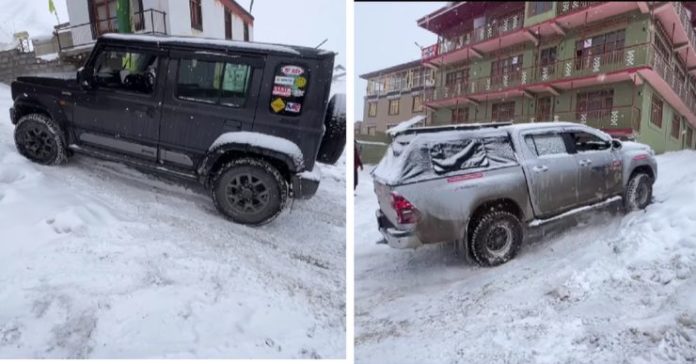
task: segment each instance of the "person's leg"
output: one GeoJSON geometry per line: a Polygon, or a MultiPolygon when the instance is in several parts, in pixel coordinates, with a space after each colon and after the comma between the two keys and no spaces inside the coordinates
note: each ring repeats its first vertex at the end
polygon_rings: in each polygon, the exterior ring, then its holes
{"type": "Polygon", "coordinates": [[[354,191],[357,187],[358,181],[358,169],[356,168],[354,168],[354,191]]]}

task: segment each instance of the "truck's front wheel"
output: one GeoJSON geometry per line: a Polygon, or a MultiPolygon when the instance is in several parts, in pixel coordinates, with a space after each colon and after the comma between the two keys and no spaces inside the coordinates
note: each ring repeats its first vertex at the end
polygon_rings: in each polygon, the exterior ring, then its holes
{"type": "Polygon", "coordinates": [[[65,142],[59,127],[47,116],[40,114],[29,114],[20,119],[15,129],[14,136],[17,149],[20,154],[34,162],[46,165],[55,165],[63,163],[67,160],[67,155],[65,142]]]}
{"type": "Polygon", "coordinates": [[[635,173],[628,182],[624,196],[624,204],[625,210],[629,212],[634,210],[645,209],[652,199],[652,179],[647,173],[635,173]]]}
{"type": "Polygon", "coordinates": [[[505,211],[493,211],[482,216],[478,221],[471,236],[471,249],[473,257],[479,265],[486,266],[494,266],[502,264],[510,260],[515,256],[521,245],[523,238],[523,229],[520,220],[512,213],[505,211]]]}
{"type": "Polygon", "coordinates": [[[212,183],[212,192],[213,200],[218,210],[235,222],[250,225],[263,225],[277,217],[284,207],[288,197],[288,184],[277,169],[266,161],[249,158],[243,158],[228,163],[220,168],[212,183]]]}

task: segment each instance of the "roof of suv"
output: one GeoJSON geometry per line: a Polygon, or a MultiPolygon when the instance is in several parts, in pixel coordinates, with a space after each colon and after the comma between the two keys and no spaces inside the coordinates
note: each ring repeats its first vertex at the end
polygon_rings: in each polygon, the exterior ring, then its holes
{"type": "Polygon", "coordinates": [[[333,54],[333,52],[325,50],[307,47],[285,45],[255,42],[250,42],[226,40],[210,38],[178,36],[129,34],[109,33],[100,37],[105,39],[128,42],[130,45],[134,42],[147,43],[165,44],[183,47],[204,49],[209,50],[235,50],[252,53],[263,54],[275,54],[317,58],[323,58],[333,54]]]}

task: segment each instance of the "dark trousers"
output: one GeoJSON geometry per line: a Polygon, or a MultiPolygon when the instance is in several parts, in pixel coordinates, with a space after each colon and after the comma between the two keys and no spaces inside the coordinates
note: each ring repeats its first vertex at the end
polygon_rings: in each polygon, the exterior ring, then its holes
{"type": "Polygon", "coordinates": [[[354,190],[356,189],[358,182],[358,169],[356,168],[354,168],[354,190]]]}

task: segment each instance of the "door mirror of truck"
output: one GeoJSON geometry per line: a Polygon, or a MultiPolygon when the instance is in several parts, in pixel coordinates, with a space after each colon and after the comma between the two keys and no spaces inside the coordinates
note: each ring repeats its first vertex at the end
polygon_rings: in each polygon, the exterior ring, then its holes
{"type": "Polygon", "coordinates": [[[84,89],[92,89],[93,87],[93,78],[90,70],[84,68],[80,68],[77,72],[77,76],[76,78],[79,85],[84,89]]]}
{"type": "Polygon", "coordinates": [[[613,139],[611,142],[612,149],[616,150],[620,150],[622,147],[622,142],[617,139],[613,139]]]}

